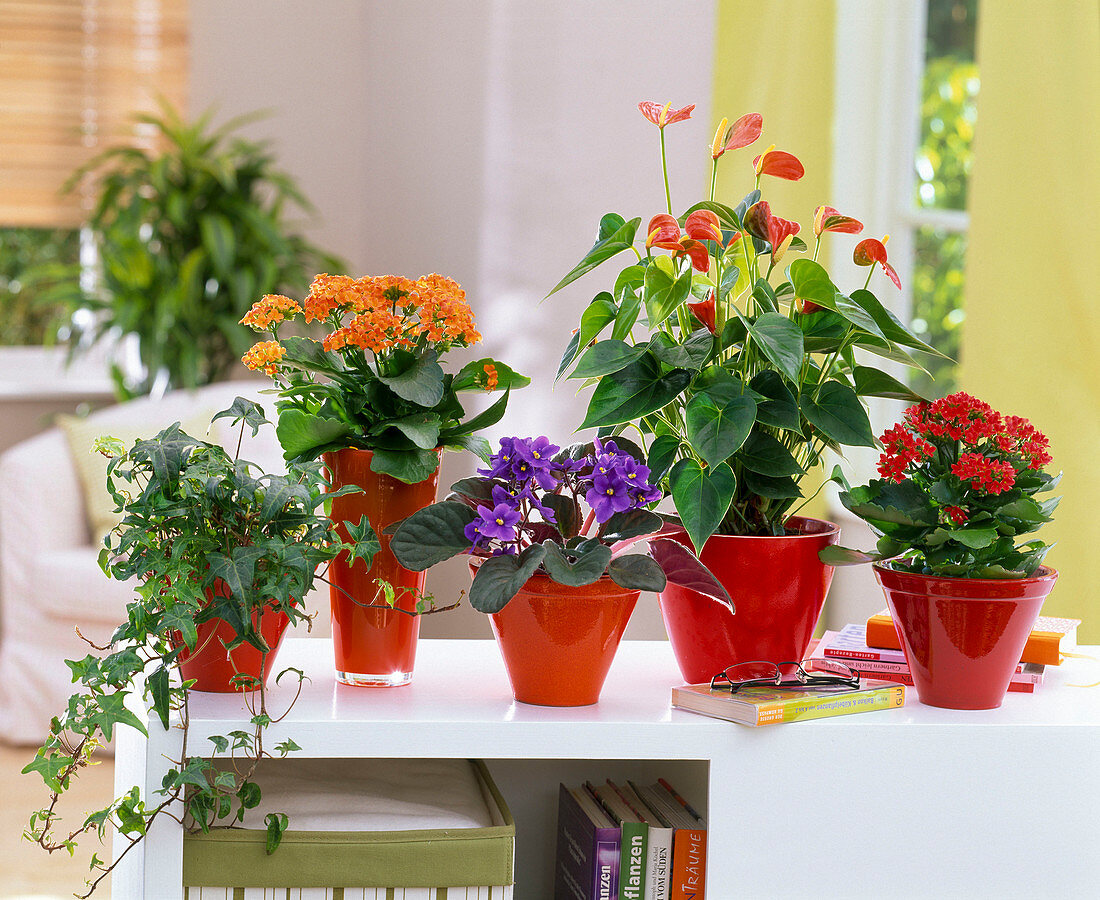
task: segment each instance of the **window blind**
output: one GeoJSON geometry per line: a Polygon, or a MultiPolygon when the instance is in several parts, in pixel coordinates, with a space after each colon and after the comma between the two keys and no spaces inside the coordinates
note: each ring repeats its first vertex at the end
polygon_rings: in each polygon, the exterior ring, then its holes
{"type": "Polygon", "coordinates": [[[185,110],[188,61],[187,0],[0,0],[0,226],[69,226],[81,223],[93,201],[87,187],[64,197],[58,191],[72,172],[102,149],[124,143],[149,149],[158,141],[154,129],[133,123],[135,112],[157,112],[159,97],[185,110]]]}

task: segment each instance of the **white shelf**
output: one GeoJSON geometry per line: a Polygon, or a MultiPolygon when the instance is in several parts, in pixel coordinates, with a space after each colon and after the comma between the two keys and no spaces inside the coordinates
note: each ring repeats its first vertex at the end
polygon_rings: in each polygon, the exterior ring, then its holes
{"type": "MultiPolygon", "coordinates": [[[[422,641],[412,685],[393,689],[356,688],[335,684],[328,640],[287,640],[276,669],[294,666],[311,676],[291,714],[269,732],[269,746],[290,736],[312,757],[486,757],[517,818],[517,897],[521,900],[549,898],[557,783],[608,777],[672,777],[688,797],[703,806],[709,821],[708,898],[734,897],[1038,897],[1100,894],[1100,881],[1093,870],[1095,816],[1100,809],[1100,689],[1068,686],[1100,680],[1100,663],[1077,659],[1047,670],[1047,683],[1034,694],[1009,694],[1000,710],[969,713],[921,706],[911,689],[905,708],[775,727],[748,728],[669,709],[669,687],[681,681],[667,642],[626,642],[620,649],[598,706],[556,710],[513,702],[496,645],[487,641],[422,641]]],[[[169,820],[154,828],[142,855],[135,849],[115,878],[115,896],[136,897],[147,874],[157,889],[146,897],[179,897],[164,888],[179,883],[182,831],[169,820]]],[[[120,735],[116,785],[158,787],[167,758],[179,758],[179,729],[164,731],[153,721],[147,743],[131,730],[120,735]]],[[[207,736],[242,727],[249,715],[238,696],[195,694],[191,702],[190,753],[209,750],[207,736]]],[[[295,690],[285,681],[268,692],[270,713],[279,716],[295,690]]],[[[1095,647],[1080,652],[1100,657],[1095,647]]]]}

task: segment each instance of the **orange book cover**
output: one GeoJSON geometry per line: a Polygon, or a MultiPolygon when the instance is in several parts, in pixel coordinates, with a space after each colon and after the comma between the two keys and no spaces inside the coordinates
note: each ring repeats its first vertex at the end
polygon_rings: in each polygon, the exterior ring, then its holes
{"type": "Polygon", "coordinates": [[[677,828],[674,833],[671,900],[702,900],[705,896],[705,883],[707,832],[704,828],[677,828]]]}
{"type": "MultiPolygon", "coordinates": [[[[1043,665],[1061,665],[1062,654],[1075,648],[1077,643],[1077,628],[1081,623],[1081,619],[1039,616],[1021,655],[1021,662],[1043,665]]],[[[870,647],[886,649],[901,649],[901,641],[888,610],[884,610],[868,618],[866,625],[866,644],[870,647]]]]}

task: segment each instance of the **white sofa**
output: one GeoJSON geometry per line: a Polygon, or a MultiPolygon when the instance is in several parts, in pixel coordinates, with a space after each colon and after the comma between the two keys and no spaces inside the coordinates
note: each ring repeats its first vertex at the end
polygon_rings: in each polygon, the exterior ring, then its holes
{"type": "MultiPolygon", "coordinates": [[[[86,518],[83,493],[65,434],[55,427],[10,449],[0,457],[0,741],[19,744],[39,744],[46,736],[52,716],[59,715],[74,688],[64,658],[82,658],[91,651],[75,631],[102,646],[126,616],[125,609],[133,594],[131,585],[108,579],[97,565],[99,546],[94,546],[86,518]]],[[[165,425],[211,415],[229,406],[237,395],[261,402],[269,419],[274,420],[273,396],[260,394],[270,381],[224,382],[192,392],[174,392],[157,401],[144,398],[96,412],[88,418],[109,434],[120,422],[150,438],[165,425]]],[[[241,456],[262,466],[267,471],[286,471],[273,429],[265,425],[255,439],[246,434],[241,456]]],[[[239,431],[223,418],[213,427],[210,437],[234,453],[239,431]]]]}

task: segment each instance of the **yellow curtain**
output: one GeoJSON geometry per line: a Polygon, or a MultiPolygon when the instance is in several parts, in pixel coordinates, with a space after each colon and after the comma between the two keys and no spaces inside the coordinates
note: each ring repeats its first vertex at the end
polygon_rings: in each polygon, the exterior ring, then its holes
{"type": "MultiPolygon", "coordinates": [[[[764,0],[754,3],[719,0],[717,12],[712,129],[725,116],[732,122],[748,111],[763,114],[763,136],[754,146],[722,156],[719,165],[717,198],[734,205],[753,187],[751,160],[771,143],[799,157],[807,174],[798,183],[772,178],[767,182],[767,197],[774,214],[800,223],[809,233],[814,207],[830,201],[832,154],[835,6],[831,0],[793,5],[787,0],[764,0]]],[[[802,510],[804,514],[824,518],[826,514],[824,495],[820,495],[802,510]]],[[[806,494],[814,491],[824,475],[813,473],[805,480],[806,494]]]]}
{"type": "Polygon", "coordinates": [[[1100,238],[1100,14],[1096,0],[1066,0],[1053,4],[1021,0],[980,4],[978,58],[981,78],[971,193],[971,235],[967,258],[967,317],[963,338],[963,387],[1008,414],[1024,415],[1050,437],[1054,468],[1064,471],[1057,519],[1038,534],[1047,542],[1058,541],[1047,560],[1060,571],[1060,579],[1043,612],[1082,618],[1081,641],[1100,643],[1100,594],[1092,564],[1096,561],[1100,499],[1100,467],[1096,459],[1100,443],[1100,318],[1095,260],[1100,238]]]}

